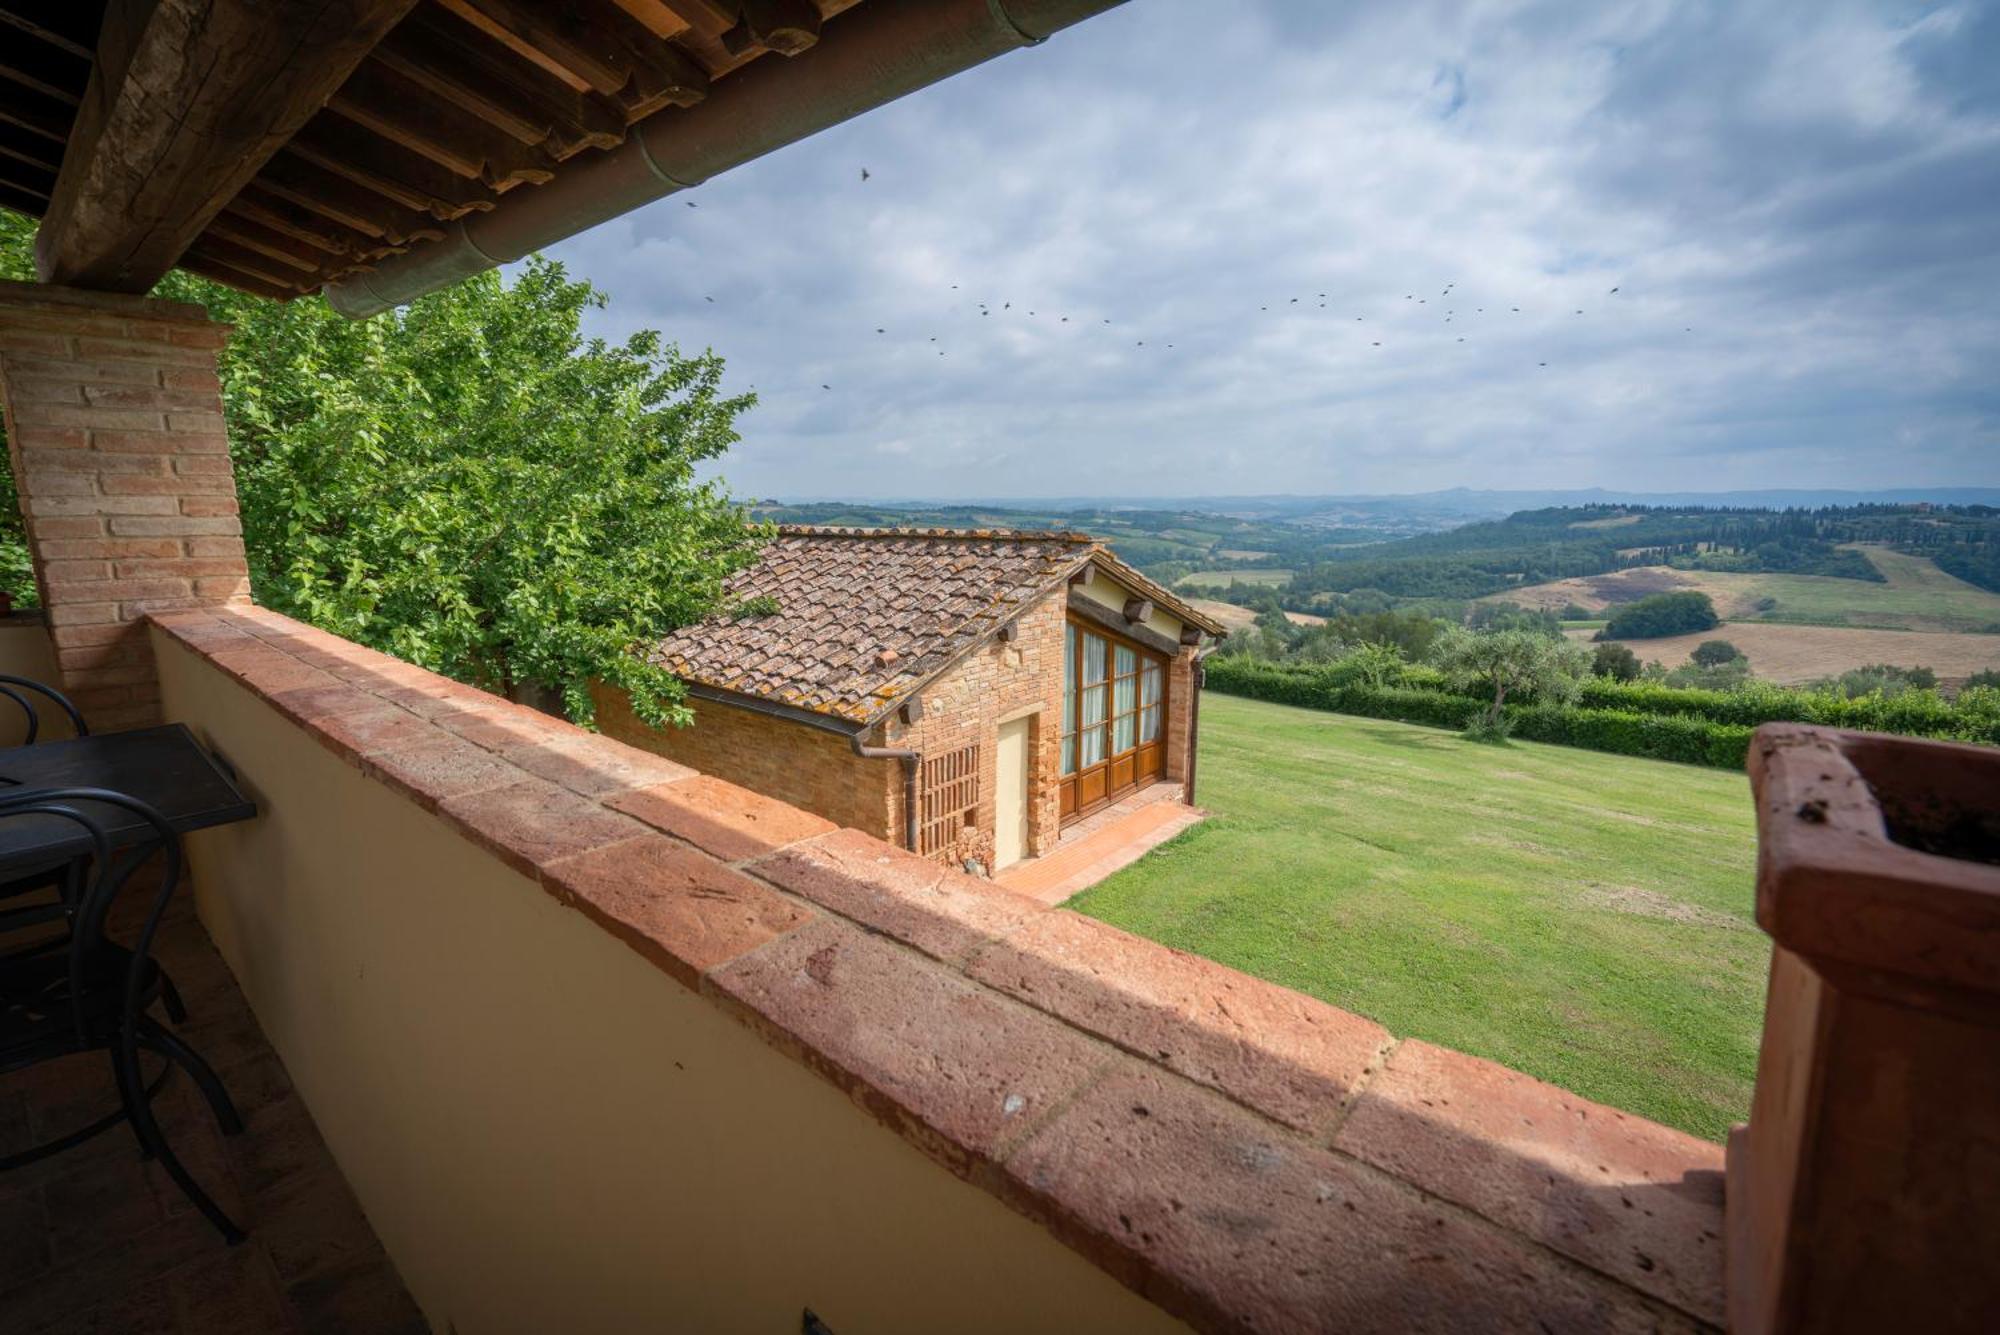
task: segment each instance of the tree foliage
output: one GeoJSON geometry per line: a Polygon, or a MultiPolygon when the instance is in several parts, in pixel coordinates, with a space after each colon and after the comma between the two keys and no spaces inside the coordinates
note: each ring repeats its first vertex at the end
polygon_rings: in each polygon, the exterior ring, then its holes
{"type": "Polygon", "coordinates": [[[1596,638],[1602,640],[1668,637],[1711,630],[1720,623],[1711,598],[1694,590],[1653,595],[1623,606],[1614,612],[1596,638]]]}
{"type": "Polygon", "coordinates": [[[1619,643],[1607,642],[1596,645],[1592,658],[1591,669],[1594,675],[1624,682],[1636,680],[1641,673],[1641,665],[1636,653],[1627,646],[1619,643]]]}
{"type": "Polygon", "coordinates": [[[1492,697],[1483,719],[1489,728],[1498,728],[1508,696],[1527,696],[1542,702],[1560,704],[1574,698],[1590,665],[1590,653],[1583,646],[1527,630],[1504,630],[1482,634],[1454,627],[1439,639],[1432,651],[1432,661],[1454,687],[1492,697]]]}
{"type": "MultiPolygon", "coordinates": [[[[582,336],[582,320],[604,297],[538,256],[507,282],[497,272],[475,276],[389,315],[351,323],[314,297],[280,305],[175,273],[158,293],[201,303],[237,328],[221,364],[253,588],[260,603],[457,678],[521,696],[556,691],[572,719],[591,722],[593,678],[630,691],[638,715],[652,723],[685,720],[680,683],[644,655],[662,636],[719,608],[728,576],[750,562],[762,537],[718,485],[697,472],[736,442],[735,420],[754,400],[722,392],[722,361],[712,353],[687,357],[649,330],[617,343],[582,336]]],[[[0,235],[0,271],[19,266],[27,232],[15,218],[0,235]]]]}
{"type": "Polygon", "coordinates": [[[1701,642],[1691,653],[1691,660],[1701,667],[1717,667],[1746,657],[1738,648],[1726,640],[1715,639],[1701,642]]]}

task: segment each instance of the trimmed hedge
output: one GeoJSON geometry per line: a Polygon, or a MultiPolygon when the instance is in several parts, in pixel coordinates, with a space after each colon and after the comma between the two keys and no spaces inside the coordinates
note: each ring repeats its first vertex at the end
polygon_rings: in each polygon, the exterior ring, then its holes
{"type": "MultiPolygon", "coordinates": [[[[1754,726],[1765,722],[1788,721],[1946,739],[2000,744],[2000,690],[1968,691],[1955,703],[1921,690],[1893,698],[1870,696],[1849,700],[1832,693],[1756,685],[1741,691],[1700,690],[1591,678],[1573,705],[1509,703],[1504,710],[1518,738],[1649,758],[1740,770],[1754,726]]],[[[1440,688],[1434,671],[1416,666],[1405,671],[1403,684],[1374,688],[1351,682],[1351,674],[1326,665],[1273,663],[1238,657],[1212,658],[1206,668],[1207,685],[1218,692],[1309,708],[1460,730],[1482,709],[1482,701],[1440,688]]]]}

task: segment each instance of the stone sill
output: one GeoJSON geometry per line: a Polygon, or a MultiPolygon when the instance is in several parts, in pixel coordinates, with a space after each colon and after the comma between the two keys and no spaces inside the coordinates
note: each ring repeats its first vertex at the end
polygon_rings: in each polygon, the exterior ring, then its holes
{"type": "Polygon", "coordinates": [[[268,702],[334,754],[416,802],[827,1079],[941,1165],[1036,1220],[1140,1294],[1204,1330],[1683,1329],[1722,1322],[1722,1156],[1719,1147],[1577,1097],[1494,1064],[1393,1035],[1365,1018],[949,870],[877,840],[250,605],[153,615],[153,626],[268,702]]]}

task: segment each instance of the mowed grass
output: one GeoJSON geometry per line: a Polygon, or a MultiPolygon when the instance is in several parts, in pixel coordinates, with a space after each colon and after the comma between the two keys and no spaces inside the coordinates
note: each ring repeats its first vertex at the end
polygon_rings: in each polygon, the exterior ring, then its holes
{"type": "Polygon", "coordinates": [[[1398,1036],[1420,1038],[1493,1059],[1595,1099],[1716,1140],[1748,1113],[1769,948],[1751,918],[1755,829],[1747,780],[1727,773],[1522,742],[1501,748],[1472,744],[1444,731],[1285,707],[1209,693],[1203,697],[1197,800],[1215,816],[1072,901],[1069,907],[1373,1017],[1398,1036]]]}

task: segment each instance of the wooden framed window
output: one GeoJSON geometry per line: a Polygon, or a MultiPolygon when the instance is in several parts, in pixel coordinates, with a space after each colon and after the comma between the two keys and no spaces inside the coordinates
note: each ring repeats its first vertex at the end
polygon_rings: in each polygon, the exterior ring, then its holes
{"type": "Polygon", "coordinates": [[[1073,622],[1065,624],[1063,727],[1060,749],[1060,811],[1064,820],[1084,814],[1164,774],[1165,660],[1159,655],[1114,634],[1073,622]]]}
{"type": "Polygon", "coordinates": [[[938,756],[925,758],[921,763],[919,778],[919,853],[928,856],[942,851],[950,846],[964,827],[975,823],[979,797],[980,746],[975,744],[938,756]]]}

